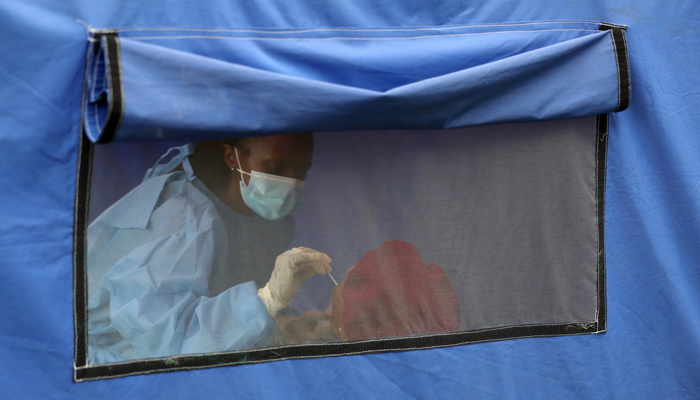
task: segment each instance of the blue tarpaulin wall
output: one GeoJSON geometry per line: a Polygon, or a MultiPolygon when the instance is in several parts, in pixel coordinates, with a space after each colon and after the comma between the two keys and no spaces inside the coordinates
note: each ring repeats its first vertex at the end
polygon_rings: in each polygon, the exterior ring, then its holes
{"type": "Polygon", "coordinates": [[[476,5],[464,1],[410,2],[367,1],[151,2],[108,1],[12,2],[0,1],[0,121],[0,188],[0,274],[3,285],[0,337],[0,385],[6,398],[211,398],[224,396],[266,398],[388,397],[395,398],[697,398],[700,394],[700,294],[700,112],[700,77],[696,70],[700,62],[700,6],[688,0],[671,3],[606,0],[593,2],[553,1],[520,2],[502,1],[476,5]],[[525,339],[419,351],[289,361],[73,383],[73,224],[81,94],[85,61],[86,29],[76,19],[101,27],[215,27],[300,29],[322,27],[382,28],[442,26],[553,20],[602,21],[626,25],[633,85],[631,107],[624,112],[610,115],[606,216],[608,332],[602,335],[525,339]]]}

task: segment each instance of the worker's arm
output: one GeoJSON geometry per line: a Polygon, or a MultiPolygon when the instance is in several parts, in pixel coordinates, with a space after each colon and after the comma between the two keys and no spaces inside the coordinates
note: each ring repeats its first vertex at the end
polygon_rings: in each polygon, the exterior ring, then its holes
{"type": "Polygon", "coordinates": [[[216,228],[201,232],[180,233],[165,237],[138,247],[118,262],[101,282],[101,286],[110,292],[110,315],[112,323],[123,337],[128,340],[140,357],[147,358],[190,353],[202,353],[246,349],[254,347],[267,339],[268,330],[274,325],[266,306],[257,295],[257,288],[253,282],[244,283],[233,287],[214,297],[208,297],[209,280],[214,254],[214,240],[217,234],[216,228]]]}

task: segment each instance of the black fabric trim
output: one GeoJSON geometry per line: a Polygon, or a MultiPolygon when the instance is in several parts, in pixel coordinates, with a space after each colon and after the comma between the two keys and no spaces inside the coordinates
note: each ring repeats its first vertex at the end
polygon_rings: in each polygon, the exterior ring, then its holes
{"type": "Polygon", "coordinates": [[[598,116],[597,121],[596,162],[596,203],[598,231],[597,290],[598,299],[597,302],[597,323],[599,332],[605,332],[607,327],[607,297],[606,274],[605,233],[605,197],[606,181],[607,159],[608,136],[609,128],[609,116],[606,114],[598,116]]]}
{"type": "Polygon", "coordinates": [[[628,26],[606,23],[602,22],[600,23],[599,24],[599,30],[604,31],[613,29],[617,29],[626,30],[628,26]]]}
{"type": "Polygon", "coordinates": [[[121,123],[124,112],[124,107],[123,84],[120,51],[120,44],[116,33],[102,33],[100,36],[104,37],[106,45],[105,52],[109,92],[109,109],[106,122],[96,143],[104,143],[111,142],[115,137],[121,123]]]}
{"type": "Polygon", "coordinates": [[[81,129],[81,135],[79,147],[78,166],[76,185],[76,193],[74,227],[74,310],[75,348],[75,368],[86,366],[88,362],[87,355],[87,308],[86,251],[86,239],[89,199],[89,190],[92,165],[93,145],[81,129]]]}
{"type": "Polygon", "coordinates": [[[108,364],[87,365],[87,335],[86,238],[93,145],[85,135],[81,135],[76,191],[76,204],[74,270],[76,355],[74,377],[75,382],[134,375],[238,365],[303,358],[310,358],[438,348],[500,340],[523,338],[561,336],[601,333],[606,331],[606,277],[604,235],[605,197],[608,127],[608,114],[598,116],[596,131],[596,167],[595,178],[598,239],[597,280],[597,319],[593,321],[512,326],[471,331],[351,342],[339,342],[285,346],[255,350],[195,355],[185,355],[108,364]]]}
{"type": "Polygon", "coordinates": [[[616,57],[618,76],[618,105],[614,112],[619,112],[628,108],[631,100],[631,78],[629,60],[625,32],[627,27],[623,26],[601,23],[598,29],[604,31],[610,30],[616,57]]]}
{"type": "Polygon", "coordinates": [[[138,374],[144,374],[246,364],[302,358],[316,358],[321,357],[425,349],[447,347],[464,344],[520,338],[588,334],[597,332],[595,321],[580,323],[567,323],[547,325],[533,325],[506,327],[465,332],[414,337],[408,337],[357,342],[343,342],[290,346],[257,350],[226,353],[197,355],[186,355],[111,364],[106,364],[76,369],[76,381],[121,377],[138,374]]]}
{"type": "Polygon", "coordinates": [[[134,375],[247,364],[303,358],[312,358],[437,348],[509,339],[576,335],[606,332],[606,282],[604,236],[605,195],[608,127],[608,115],[602,115],[597,118],[596,137],[596,206],[598,230],[597,289],[597,320],[554,324],[538,324],[502,327],[472,331],[352,342],[341,342],[286,346],[247,351],[194,355],[186,355],[89,366],[87,362],[87,325],[85,237],[89,200],[89,191],[93,146],[85,135],[81,136],[76,203],[75,243],[75,302],[76,356],[74,378],[75,382],[134,375]]]}
{"type": "MultiPolygon", "coordinates": [[[[84,78],[81,104],[80,133],[76,177],[74,223],[73,261],[74,291],[74,341],[75,345],[74,356],[75,368],[87,366],[87,321],[86,274],[85,261],[86,251],[87,209],[89,202],[89,190],[92,160],[92,145],[84,132],[84,117],[83,110],[86,93],[87,77],[84,78]]],[[[89,53],[94,46],[88,46],[85,61],[85,70],[87,71],[89,53]]]]}

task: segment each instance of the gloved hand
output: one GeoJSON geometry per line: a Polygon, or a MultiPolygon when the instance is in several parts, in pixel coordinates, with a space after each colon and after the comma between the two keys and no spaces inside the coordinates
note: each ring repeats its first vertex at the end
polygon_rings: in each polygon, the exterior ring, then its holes
{"type": "Polygon", "coordinates": [[[317,273],[322,274],[328,273],[332,271],[330,264],[332,260],[325,254],[309,248],[301,247],[297,247],[283,253],[277,257],[271,277],[266,286],[258,290],[258,295],[265,304],[270,315],[274,318],[278,312],[286,307],[290,304],[301,287],[306,280],[317,273]]]}

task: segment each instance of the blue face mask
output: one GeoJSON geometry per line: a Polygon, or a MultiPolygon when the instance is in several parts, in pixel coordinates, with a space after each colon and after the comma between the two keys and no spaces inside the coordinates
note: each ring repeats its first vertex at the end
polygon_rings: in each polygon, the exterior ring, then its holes
{"type": "Polygon", "coordinates": [[[255,213],[268,220],[277,220],[285,217],[290,214],[302,201],[305,182],[300,180],[263,173],[256,171],[249,173],[242,171],[236,147],[235,149],[238,166],[237,170],[241,175],[240,187],[242,196],[245,203],[255,213]],[[246,185],[242,174],[250,175],[250,179],[248,185],[246,185]]]}

